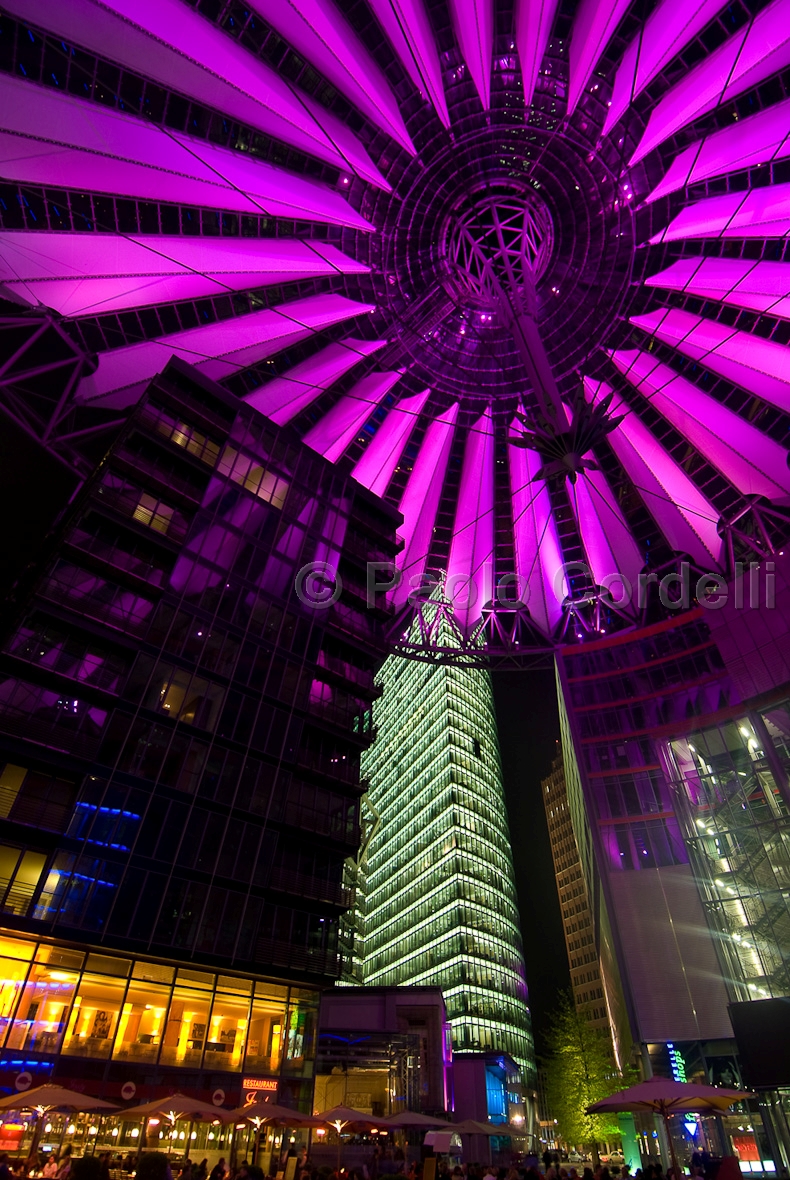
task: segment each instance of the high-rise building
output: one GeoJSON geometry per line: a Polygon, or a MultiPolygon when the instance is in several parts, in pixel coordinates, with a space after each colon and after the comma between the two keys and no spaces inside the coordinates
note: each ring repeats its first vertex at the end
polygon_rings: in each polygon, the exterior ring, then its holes
{"type": "Polygon", "coordinates": [[[574,1002],[577,1009],[592,1026],[608,1034],[610,1027],[592,925],[589,899],[569,810],[562,757],[558,755],[553,762],[550,774],[542,780],[541,786],[560,906],[574,1002]]]}
{"type": "MultiPolygon", "coordinates": [[[[602,984],[611,1018],[622,990],[626,1020],[610,1022],[623,1052],[629,1055],[628,1037],[646,1071],[728,1085],[742,1080],[729,1005],[790,995],[790,858],[790,667],[788,558],[777,555],[776,561],[753,566],[715,610],[697,606],[665,621],[557,651],[567,799],[590,916],[590,936],[599,956],[602,984]]],[[[785,1099],[779,1099],[775,1117],[742,1141],[743,1159],[769,1169],[789,1157],[785,1099]]],[[[784,1064],[785,1087],[790,1083],[790,1069],[784,1064]]],[[[739,1119],[729,1129],[738,1136],[739,1119]]]]}
{"type": "Polygon", "coordinates": [[[374,702],[374,725],[379,736],[363,757],[363,775],[369,780],[368,797],[376,819],[366,852],[359,889],[361,978],[366,985],[418,984],[442,986],[455,1053],[507,1052],[521,1066],[528,1084],[534,1083],[534,1054],[510,841],[490,676],[483,670],[430,664],[390,657],[382,669],[383,695],[374,702]]]}
{"type": "Polygon", "coordinates": [[[339,975],[338,921],[350,901],[342,885],[343,863],[359,842],[360,753],[372,738],[373,677],[385,651],[377,629],[387,610],[361,612],[365,561],[393,555],[397,515],[306,445],[176,359],[150,386],[60,524],[36,569],[18,587],[0,650],[0,810],[4,818],[0,862],[3,970],[0,1031],[5,1047],[0,1076],[12,1088],[22,1060],[36,1078],[83,1084],[117,1099],[125,1083],[153,1097],[164,1087],[241,1097],[242,1072],[293,1104],[310,1105],[319,990],[339,975]],[[299,568],[315,560],[339,572],[345,589],[327,609],[314,609],[294,592],[299,568]]]}

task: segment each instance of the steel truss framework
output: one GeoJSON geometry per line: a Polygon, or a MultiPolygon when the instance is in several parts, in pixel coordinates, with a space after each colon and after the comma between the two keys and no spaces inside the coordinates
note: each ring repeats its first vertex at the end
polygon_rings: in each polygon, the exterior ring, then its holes
{"type": "Polygon", "coordinates": [[[284,423],[400,508],[404,516],[401,573],[480,581],[474,604],[443,603],[451,647],[404,597],[393,643],[406,656],[519,666],[546,659],[554,644],[637,624],[639,611],[615,606],[606,588],[679,563],[728,577],[738,561],[767,560],[790,536],[786,435],[790,426],[790,136],[787,131],[790,0],[722,5],[601,5],[570,17],[556,5],[519,4],[508,31],[495,0],[453,0],[450,5],[367,0],[349,21],[337,6],[302,0],[275,10],[172,0],[142,5],[132,28],[115,0],[73,0],[65,6],[9,0],[2,15],[5,55],[0,69],[0,279],[9,296],[0,323],[0,395],[6,413],[80,471],[88,470],[88,443],[116,426],[149,379],[175,353],[284,423]],[[557,441],[546,469],[547,451],[514,446],[525,424],[557,441]],[[609,426],[583,436],[580,394],[609,426]],[[514,580],[528,589],[521,606],[495,589],[514,580]],[[416,616],[419,641],[398,639],[416,616]]]}

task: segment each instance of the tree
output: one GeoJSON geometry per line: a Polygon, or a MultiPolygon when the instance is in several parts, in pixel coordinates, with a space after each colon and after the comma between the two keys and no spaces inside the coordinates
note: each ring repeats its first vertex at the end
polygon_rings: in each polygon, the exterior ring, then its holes
{"type": "Polygon", "coordinates": [[[598,1145],[620,1134],[616,1115],[586,1115],[587,1106],[634,1083],[637,1079],[635,1070],[628,1066],[623,1073],[616,1066],[609,1037],[606,1033],[592,1027],[577,1009],[570,994],[563,991],[550,1018],[547,1037],[548,1051],[543,1063],[546,1077],[546,1099],[552,1117],[556,1119],[561,1136],[569,1145],[582,1146],[591,1151],[597,1163],[598,1145]]]}

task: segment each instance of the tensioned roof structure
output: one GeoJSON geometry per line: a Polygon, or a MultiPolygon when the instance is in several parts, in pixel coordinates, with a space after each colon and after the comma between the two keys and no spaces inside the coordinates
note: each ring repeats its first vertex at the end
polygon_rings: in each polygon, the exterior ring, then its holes
{"type": "Polygon", "coordinates": [[[638,619],[627,592],[641,572],[671,569],[683,558],[697,571],[729,574],[735,561],[767,558],[790,534],[790,0],[308,0],[5,0],[0,11],[0,385],[11,411],[38,422],[47,444],[64,450],[124,413],[173,354],[191,363],[397,505],[404,517],[396,644],[406,654],[440,656],[430,629],[449,617],[460,649],[513,661],[638,619]],[[414,628],[409,590],[427,578],[450,605],[414,628]],[[43,386],[65,373],[57,404],[42,417],[43,386]]]}

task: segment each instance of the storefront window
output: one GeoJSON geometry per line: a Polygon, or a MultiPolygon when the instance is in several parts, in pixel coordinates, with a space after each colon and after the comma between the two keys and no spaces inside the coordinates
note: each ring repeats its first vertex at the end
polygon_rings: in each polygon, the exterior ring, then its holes
{"type": "Polygon", "coordinates": [[[272,985],[257,984],[253,1002],[247,1046],[245,1070],[250,1073],[259,1073],[270,1074],[279,1072],[282,1058],[286,1017],[286,1006],[287,988],[272,985]]]}
{"type": "Polygon", "coordinates": [[[200,1066],[207,1036],[212,992],[176,986],[173,993],[164,1033],[160,1058],[160,1064],[196,1067],[200,1066]]]}
{"type": "Polygon", "coordinates": [[[164,1033],[171,989],[165,985],[138,983],[133,981],[130,985],[123,1004],[116,1034],[113,1059],[143,1061],[156,1061],[164,1033]]]}
{"type": "MultiPolygon", "coordinates": [[[[223,1070],[241,1070],[249,1021],[249,996],[234,995],[218,993],[214,1000],[208,1031],[205,1063],[206,1067],[223,1070]]],[[[239,981],[243,987],[245,981],[239,981]]]]}
{"type": "Polygon", "coordinates": [[[29,964],[32,959],[35,944],[9,939],[0,938],[0,993],[0,1046],[2,1046],[27,974],[29,964]]]}
{"type": "Polygon", "coordinates": [[[33,1050],[37,1052],[51,1053],[59,1050],[80,973],[45,963],[36,963],[32,967],[20,999],[11,1031],[8,1035],[7,1044],[8,1048],[33,1050]]]}
{"type": "Polygon", "coordinates": [[[106,1058],[110,1053],[124,999],[126,988],[125,980],[85,973],[80,982],[78,993],[75,997],[62,1051],[65,1055],[71,1055],[106,1058]]]}
{"type": "Polygon", "coordinates": [[[286,1034],[284,1070],[287,1074],[309,1076],[312,1071],[312,1064],[315,1053],[315,1035],[318,1007],[318,997],[315,992],[292,988],[291,992],[286,1034]]]}

